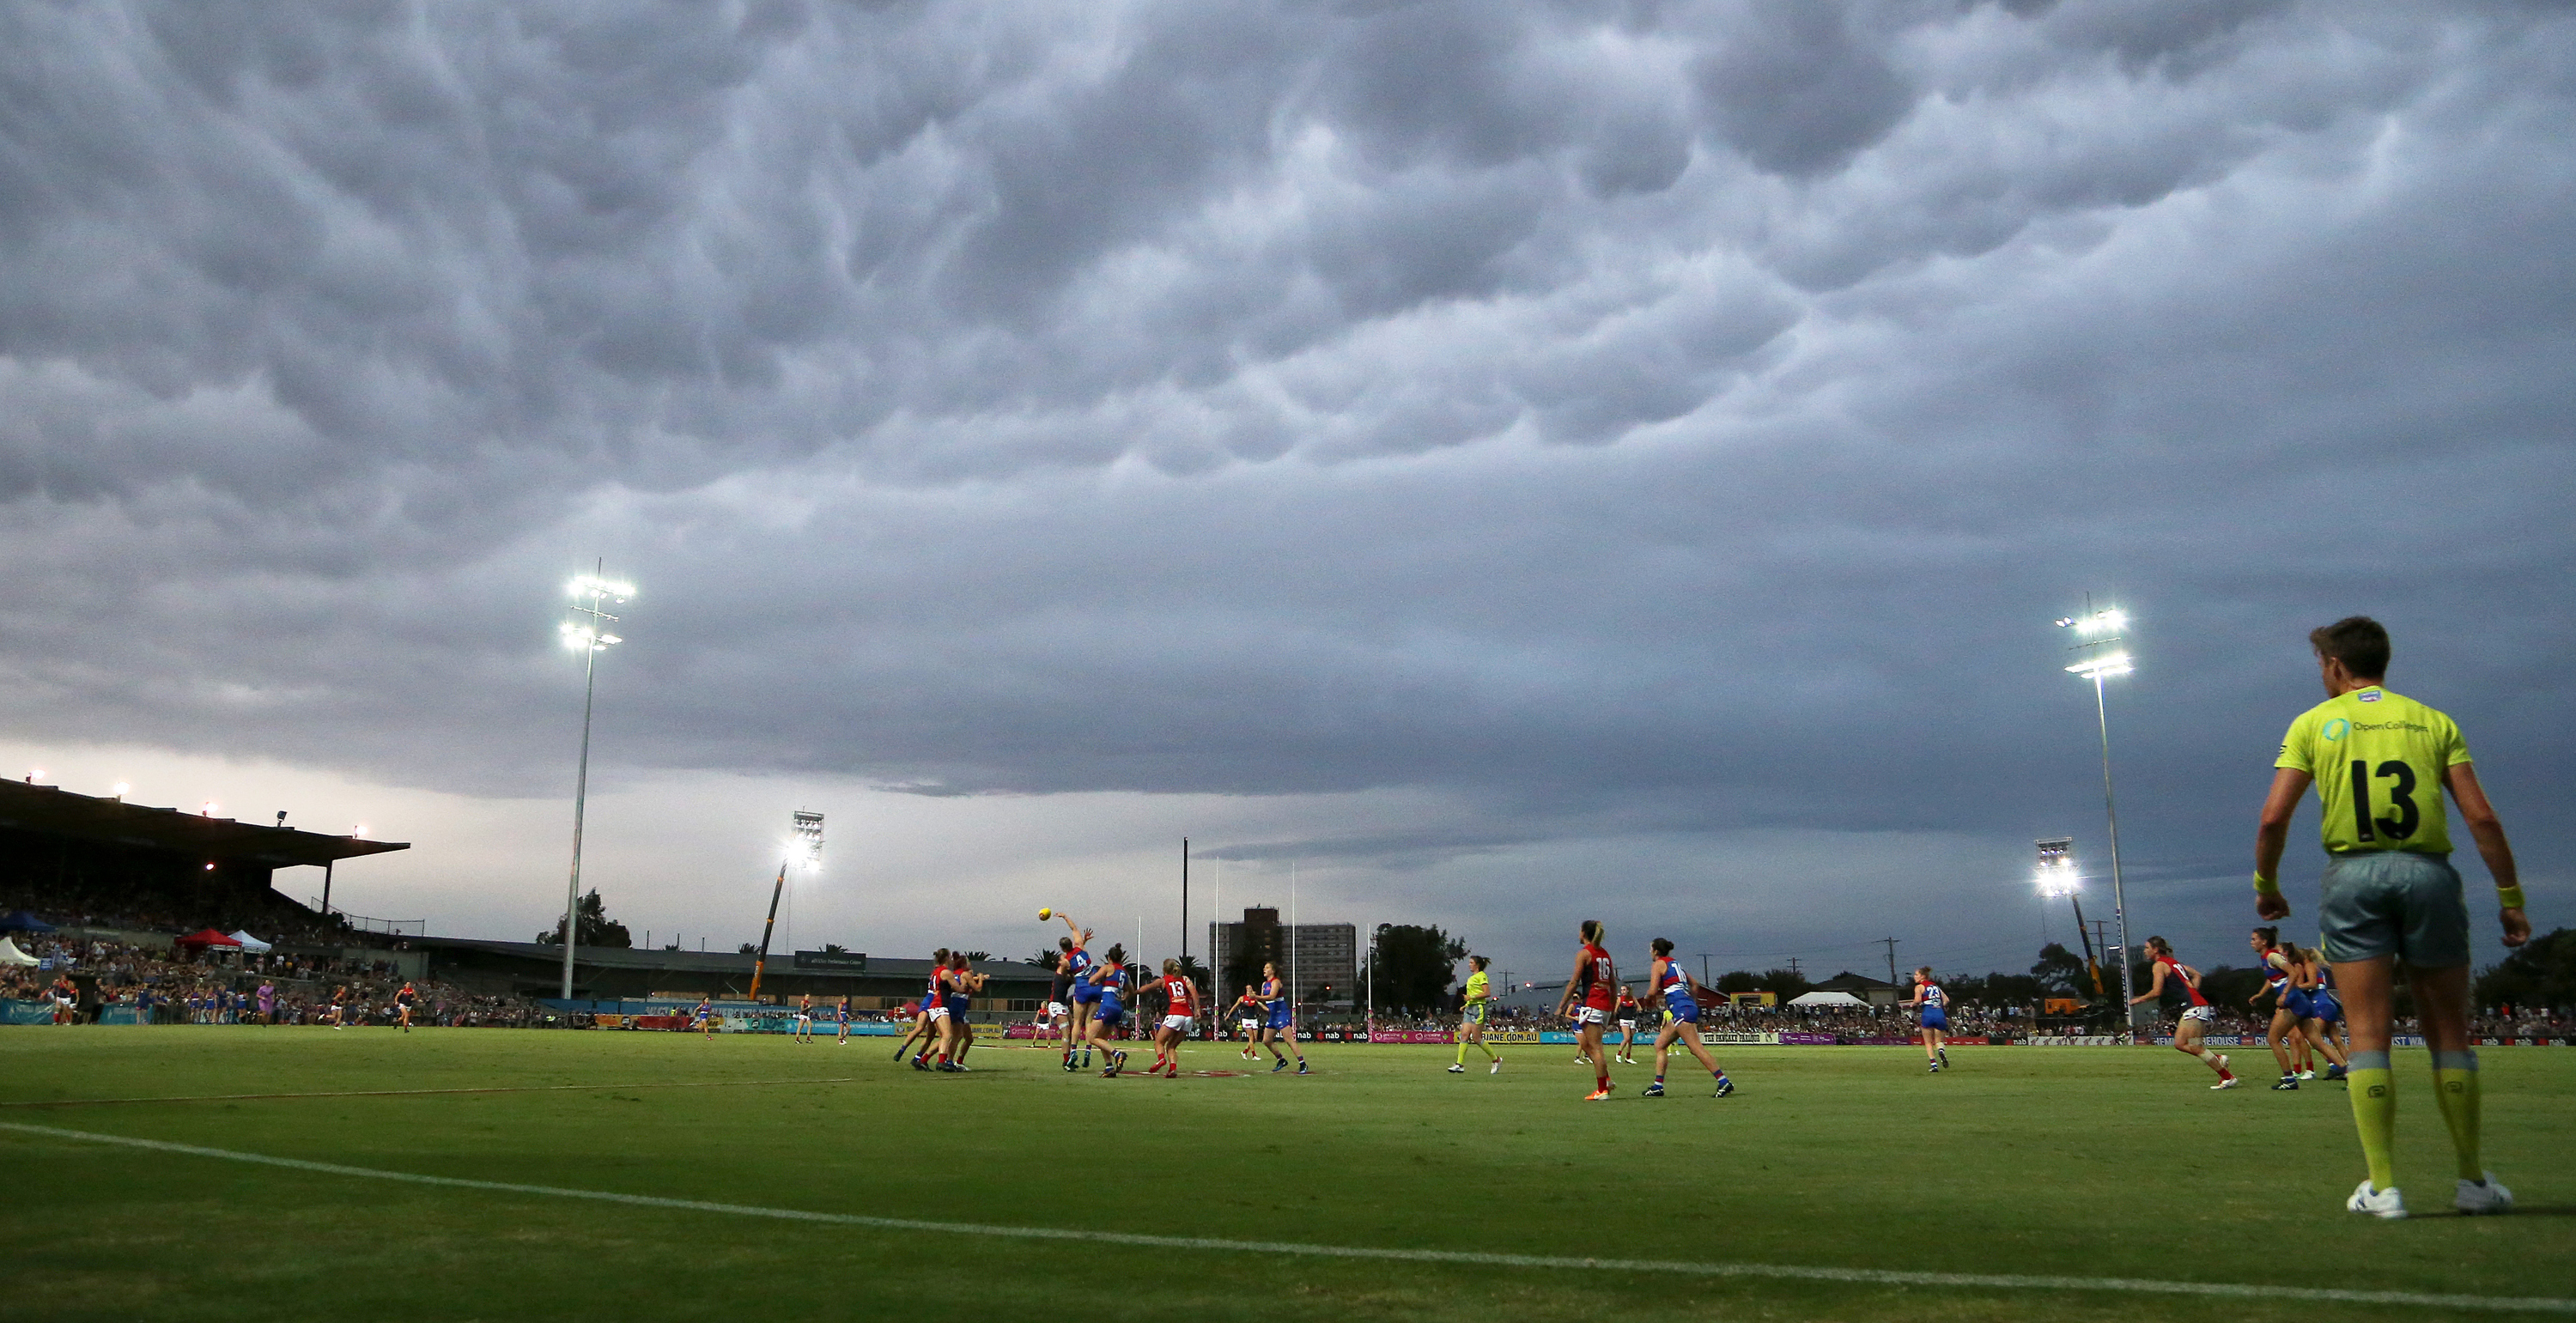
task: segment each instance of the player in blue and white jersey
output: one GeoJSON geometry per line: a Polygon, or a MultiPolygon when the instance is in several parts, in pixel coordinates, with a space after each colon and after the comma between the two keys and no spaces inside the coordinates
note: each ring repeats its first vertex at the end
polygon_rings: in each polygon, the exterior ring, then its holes
{"type": "Polygon", "coordinates": [[[1932,980],[1932,969],[1926,965],[1915,970],[1915,993],[1904,1005],[1918,1009],[1920,1019],[1920,1039],[1925,1049],[1930,1073],[1937,1073],[1946,1066],[1946,1052],[1942,1044],[1948,1027],[1946,1015],[1946,993],[1932,980]]]}
{"type": "Polygon", "coordinates": [[[1669,939],[1657,938],[1651,944],[1649,1004],[1661,1004],[1663,1020],[1655,1041],[1655,1078],[1642,1097],[1666,1097],[1665,1077],[1670,1047],[1680,1041],[1715,1078],[1715,1097],[1724,1098],[1736,1090],[1699,1038],[1701,1012],[1697,993],[1704,991],[1672,958],[1674,945],[1669,939]]]}
{"type": "Polygon", "coordinates": [[[1093,977],[1096,961],[1086,948],[1093,932],[1077,926],[1059,910],[1055,916],[1065,921],[1071,935],[1058,943],[1066,952],[1066,964],[1072,996],[1071,1021],[1063,1065],[1068,1072],[1091,1065],[1090,1022],[1100,995],[1099,985],[1093,977]],[[1077,1049],[1080,1054],[1079,1064],[1076,1059],[1077,1049]]]}
{"type": "Polygon", "coordinates": [[[1125,991],[1125,952],[1122,944],[1112,943],[1103,961],[1091,970],[1087,980],[1095,990],[1088,1022],[1090,1041],[1096,1043],[1106,1064],[1102,1071],[1103,1078],[1116,1078],[1122,1070],[1127,1054],[1112,1047],[1111,1035],[1122,1027],[1126,1018],[1125,991]]]}
{"type": "Polygon", "coordinates": [[[1290,1052],[1295,1054],[1298,1075],[1311,1074],[1295,1036],[1293,994],[1279,974],[1275,963],[1265,962],[1262,982],[1257,993],[1265,1011],[1262,1041],[1276,1058],[1271,1074],[1285,1069],[1288,1060],[1280,1054],[1279,1043],[1285,1036],[1290,1052]]]}

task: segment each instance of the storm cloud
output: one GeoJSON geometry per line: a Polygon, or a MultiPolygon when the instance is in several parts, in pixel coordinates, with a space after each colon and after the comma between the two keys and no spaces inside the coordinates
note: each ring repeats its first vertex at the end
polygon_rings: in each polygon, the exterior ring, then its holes
{"type": "MultiPolygon", "coordinates": [[[[1208,846],[1241,862],[1316,859],[1320,883],[1551,950],[1579,895],[1618,915],[1821,943],[1861,900],[1911,895],[1927,941],[1959,950],[2018,905],[2029,837],[2100,823],[2092,709],[2049,622],[2094,592],[2134,613],[2140,673],[2111,694],[2131,878],[2150,923],[2215,942],[2237,923],[2251,817],[2280,728],[2315,696],[2304,631],[2361,610],[2397,632],[2395,684],[2459,715],[2538,884],[2566,881],[2564,698],[2576,303],[2576,19],[2552,7],[2298,4],[1221,4],[23,5],[0,15],[0,712],[18,744],[247,759],[476,802],[564,795],[579,676],[551,641],[563,576],[598,557],[644,586],[604,674],[600,774],[611,789],[771,778],[895,791],[883,812],[966,797],[986,816],[1116,802],[1156,853],[1177,805],[1228,825],[1208,846]]],[[[515,933],[544,906],[468,889],[455,923],[515,933]]],[[[688,890],[645,854],[626,877],[638,909],[688,890]]]]}

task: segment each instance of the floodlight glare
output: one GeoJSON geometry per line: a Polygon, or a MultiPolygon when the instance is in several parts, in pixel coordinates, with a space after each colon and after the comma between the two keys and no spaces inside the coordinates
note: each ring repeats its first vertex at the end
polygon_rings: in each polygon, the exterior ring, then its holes
{"type": "Polygon", "coordinates": [[[2124,653],[2114,653],[2088,659],[2081,663],[2063,668],[2069,673],[2086,679],[2114,677],[2131,674],[2134,668],[2128,655],[2124,653]]]}

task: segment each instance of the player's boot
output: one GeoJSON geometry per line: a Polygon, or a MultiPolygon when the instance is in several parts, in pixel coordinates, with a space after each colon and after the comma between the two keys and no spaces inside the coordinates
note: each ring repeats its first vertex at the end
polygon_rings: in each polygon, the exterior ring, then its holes
{"type": "Polygon", "coordinates": [[[2454,1206],[2463,1215],[2497,1214],[2510,1211],[2513,1206],[2512,1192],[2497,1181],[2491,1172],[2484,1172],[2480,1181],[2458,1180],[2454,1206]]]}
{"type": "Polygon", "coordinates": [[[1736,1087],[1728,1077],[1721,1075],[1716,1080],[1714,1097],[1721,1098],[1727,1097],[1736,1091],[1736,1087]]]}
{"type": "Polygon", "coordinates": [[[2296,1073],[2296,1079],[2303,1081],[2314,1081],[2317,1077],[2316,1073],[2312,1068],[2302,1070],[2296,1073]]]}
{"type": "Polygon", "coordinates": [[[1641,1092],[1641,1097],[1659,1098],[1666,1096],[1665,1085],[1660,1080],[1652,1083],[1641,1092]]]}
{"type": "Polygon", "coordinates": [[[1462,1063],[1455,1063],[1446,1068],[1446,1073],[1454,1073],[1452,1074],[1465,1073],[1466,1069],[1462,1063]]]}
{"type": "Polygon", "coordinates": [[[1298,1063],[1298,1068],[1295,1074],[1303,1076],[1312,1074],[1305,1061],[1301,1058],[1298,1063]]]}
{"type": "Polygon", "coordinates": [[[2343,1080],[2347,1077],[2346,1066],[2331,1063],[2323,1078],[2329,1081],[2343,1080]]]}
{"type": "Polygon", "coordinates": [[[2276,1091],[2295,1091],[2300,1087],[2296,1074],[2286,1074],[2271,1087],[2276,1091]]]}
{"type": "Polygon", "coordinates": [[[1939,1073],[1942,1068],[1941,1062],[1933,1061],[1928,1064],[1928,1073],[1939,1073]]]}
{"type": "Polygon", "coordinates": [[[1270,1073],[1278,1073],[1286,1069],[1288,1063],[1285,1058],[1279,1058],[1275,1060],[1270,1073]]]}
{"type": "Polygon", "coordinates": [[[1489,1069],[1489,1075],[1498,1075],[1501,1063],[1501,1058],[1497,1055],[1491,1063],[1489,1069]]]}
{"type": "Polygon", "coordinates": [[[1584,1100],[1589,1101],[1607,1100],[1615,1088],[1615,1082],[1603,1080],[1594,1092],[1586,1096],[1584,1100]]]}
{"type": "Polygon", "coordinates": [[[1946,1067],[1947,1063],[1946,1048],[1935,1048],[1937,1058],[1940,1064],[1946,1067]]]}
{"type": "Polygon", "coordinates": [[[2372,1216],[2386,1220],[2399,1220],[2408,1217],[2398,1188],[2393,1187],[2383,1190],[2375,1189],[2369,1180],[2365,1179],[2346,1202],[2348,1211],[2372,1216]]]}
{"type": "Polygon", "coordinates": [[[2236,1088],[2238,1083],[2237,1078],[2231,1075],[2226,1075],[2221,1078],[2220,1082],[2209,1086],[2212,1090],[2224,1090],[2236,1088]]]}

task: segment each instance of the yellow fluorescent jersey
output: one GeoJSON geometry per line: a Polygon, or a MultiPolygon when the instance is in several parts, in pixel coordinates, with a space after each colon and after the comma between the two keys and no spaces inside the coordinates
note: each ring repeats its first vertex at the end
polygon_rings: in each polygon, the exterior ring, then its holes
{"type": "Polygon", "coordinates": [[[2328,700],[2297,717],[2288,730],[2275,767],[2301,770],[2312,776],[2323,808],[2321,830],[2324,847],[2331,852],[2402,850],[2434,854],[2450,853],[2442,781],[2447,767],[2472,761],[2457,726],[2444,713],[2380,687],[2369,687],[2328,700]]]}
{"type": "Polygon", "coordinates": [[[1485,971],[1477,971],[1470,976],[1465,985],[1464,1000],[1469,1003],[1483,1002],[1489,998],[1489,976],[1485,971]]]}

